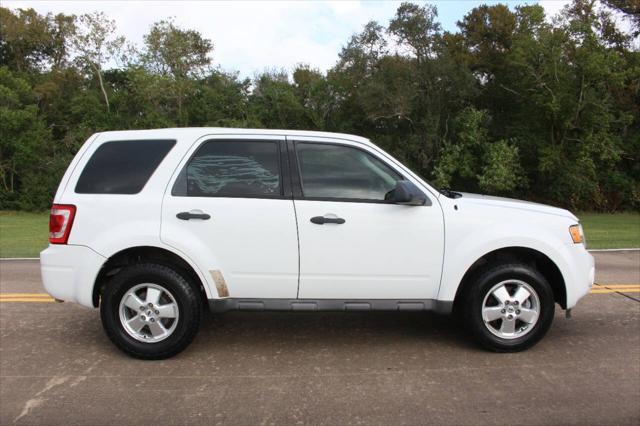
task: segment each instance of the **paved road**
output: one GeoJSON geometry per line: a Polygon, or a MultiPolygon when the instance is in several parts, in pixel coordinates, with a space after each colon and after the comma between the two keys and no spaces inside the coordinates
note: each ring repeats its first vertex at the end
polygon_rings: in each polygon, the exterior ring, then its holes
{"type": "MultiPolygon", "coordinates": [[[[276,424],[313,423],[336,424],[510,424],[640,424],[640,301],[640,293],[609,293],[589,294],[577,307],[571,320],[564,319],[560,310],[547,337],[533,349],[519,354],[491,354],[478,349],[445,317],[415,313],[231,313],[207,319],[194,343],[178,357],[166,361],[146,362],[128,358],[116,350],[102,333],[98,312],[70,304],[0,302],[0,424],[240,424],[276,424]]],[[[597,253],[598,282],[606,285],[640,284],[640,252],[597,253]]],[[[43,293],[36,261],[1,261],[0,266],[0,293],[43,293]]]]}

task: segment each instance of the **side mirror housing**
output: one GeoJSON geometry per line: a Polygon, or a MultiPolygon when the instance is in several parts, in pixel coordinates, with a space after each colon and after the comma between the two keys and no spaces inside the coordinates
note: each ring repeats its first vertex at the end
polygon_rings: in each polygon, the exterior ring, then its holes
{"type": "Polygon", "coordinates": [[[410,181],[406,180],[401,180],[396,183],[396,187],[385,195],[385,199],[396,204],[416,206],[427,205],[431,205],[430,201],[424,193],[414,184],[410,181]]]}

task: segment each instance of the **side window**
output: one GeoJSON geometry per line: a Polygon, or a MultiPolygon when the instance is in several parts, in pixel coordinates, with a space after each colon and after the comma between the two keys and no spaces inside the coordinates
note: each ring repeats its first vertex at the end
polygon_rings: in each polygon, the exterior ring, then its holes
{"type": "Polygon", "coordinates": [[[87,163],[82,172],[76,185],[75,192],[83,194],[135,194],[141,191],[157,167],[175,144],[175,140],[131,140],[106,142],[99,146],[87,163]]]}
{"type": "Polygon", "coordinates": [[[300,142],[296,144],[296,148],[302,183],[303,195],[308,198],[354,199],[361,200],[381,201],[385,200],[385,195],[394,188],[397,181],[403,179],[400,175],[375,157],[364,151],[359,149],[342,145],[300,142]]]}
{"type": "Polygon", "coordinates": [[[196,152],[179,176],[172,191],[172,195],[178,195],[198,197],[277,197],[281,195],[281,185],[279,165],[279,152],[278,143],[274,141],[251,141],[235,140],[231,141],[213,140],[204,143],[196,152]]]}

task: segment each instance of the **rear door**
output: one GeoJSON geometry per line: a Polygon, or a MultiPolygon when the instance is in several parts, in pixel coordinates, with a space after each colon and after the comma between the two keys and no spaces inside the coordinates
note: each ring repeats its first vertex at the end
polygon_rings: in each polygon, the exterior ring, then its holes
{"type": "Polygon", "coordinates": [[[164,242],[189,255],[215,284],[218,297],[249,298],[296,298],[298,282],[298,243],[294,207],[291,194],[284,136],[207,136],[197,142],[178,168],[165,194],[162,209],[161,237],[164,242]]]}
{"type": "Polygon", "coordinates": [[[441,274],[444,244],[444,228],[442,212],[436,197],[425,190],[429,202],[422,206],[395,205],[385,201],[385,195],[394,188],[397,181],[407,179],[420,186],[421,184],[405,173],[381,153],[366,145],[348,141],[297,137],[289,146],[294,152],[292,159],[295,180],[300,179],[299,185],[294,182],[294,192],[300,243],[300,274],[299,297],[313,299],[434,299],[437,295],[441,274]]]}

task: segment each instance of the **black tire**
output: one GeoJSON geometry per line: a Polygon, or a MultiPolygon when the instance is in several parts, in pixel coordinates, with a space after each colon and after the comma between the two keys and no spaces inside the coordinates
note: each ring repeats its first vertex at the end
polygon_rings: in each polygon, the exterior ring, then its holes
{"type": "Polygon", "coordinates": [[[498,352],[517,352],[530,348],[542,339],[549,329],[553,321],[555,310],[555,302],[552,288],[545,278],[534,268],[528,265],[520,263],[506,263],[485,267],[476,274],[475,278],[464,291],[461,309],[465,326],[471,334],[482,346],[491,351],[498,352]],[[538,296],[540,305],[538,319],[532,329],[522,336],[511,339],[501,338],[492,333],[484,321],[482,314],[483,303],[486,295],[494,286],[506,280],[516,280],[523,281],[534,289],[538,296]]]}
{"type": "Polygon", "coordinates": [[[116,275],[112,279],[104,288],[100,306],[100,310],[103,327],[110,340],[122,351],[136,358],[151,360],[165,359],[174,356],[186,348],[194,338],[199,328],[202,314],[202,303],[198,289],[176,270],[163,265],[148,263],[144,263],[126,267],[116,275]],[[124,328],[120,320],[119,308],[122,298],[128,290],[141,283],[150,283],[162,286],[172,294],[179,309],[177,324],[171,335],[163,340],[151,343],[137,340],[130,335],[124,328]]]}

